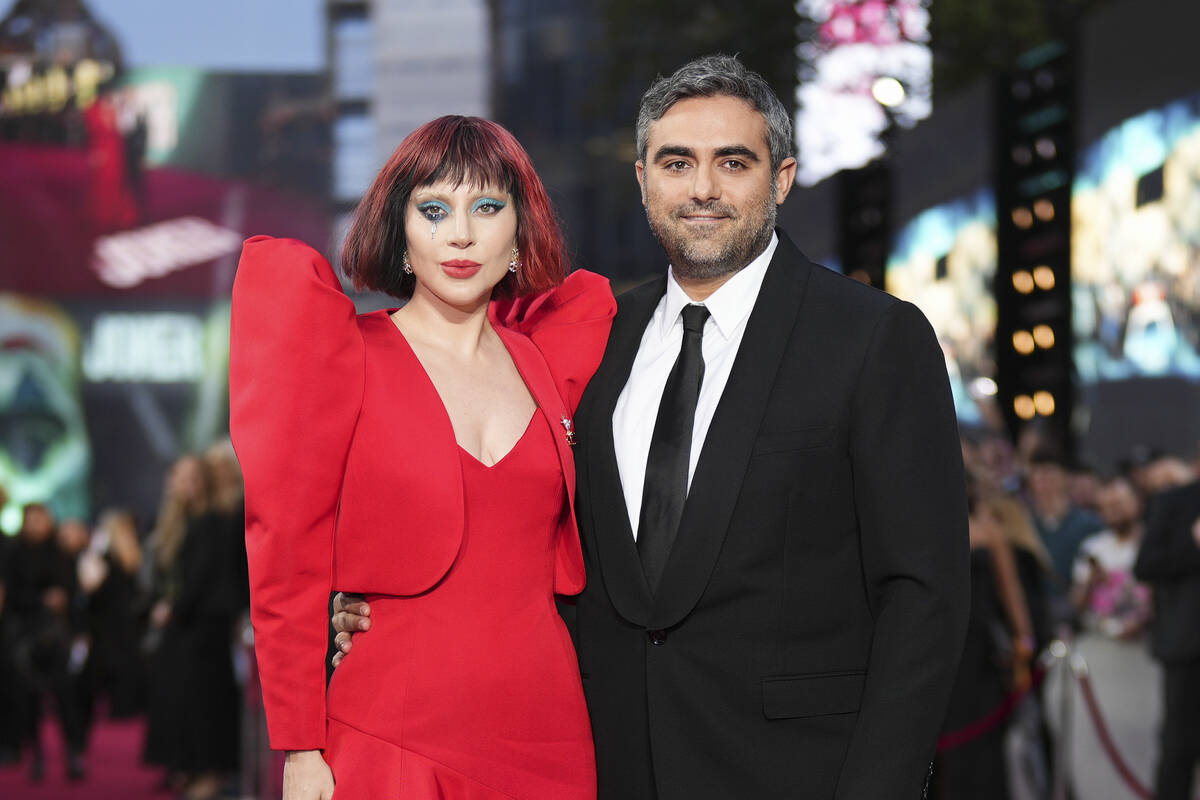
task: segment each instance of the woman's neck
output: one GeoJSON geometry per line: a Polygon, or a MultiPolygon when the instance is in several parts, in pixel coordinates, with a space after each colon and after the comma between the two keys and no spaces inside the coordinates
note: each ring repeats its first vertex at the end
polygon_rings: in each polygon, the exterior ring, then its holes
{"type": "Polygon", "coordinates": [[[419,285],[407,304],[392,315],[393,320],[397,323],[408,338],[435,345],[458,356],[469,357],[477,351],[485,338],[493,333],[488,318],[488,299],[469,307],[459,307],[445,302],[419,285]]]}

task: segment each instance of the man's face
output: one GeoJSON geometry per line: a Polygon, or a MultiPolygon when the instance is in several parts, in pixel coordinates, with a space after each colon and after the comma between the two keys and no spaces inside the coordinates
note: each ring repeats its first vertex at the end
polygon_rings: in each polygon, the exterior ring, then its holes
{"type": "Polygon", "coordinates": [[[646,160],[637,162],[636,169],[650,228],[665,250],[678,278],[700,280],[715,278],[742,269],[767,246],[774,226],[776,207],[789,193],[795,174],[795,159],[787,158],[775,172],[771,169],[764,117],[747,102],[727,96],[682,99],[648,128],[646,160]]]}
{"type": "Polygon", "coordinates": [[[1067,472],[1061,465],[1049,463],[1031,465],[1029,473],[1029,485],[1031,493],[1035,498],[1045,501],[1065,497],[1068,491],[1067,472]]]}
{"type": "Polygon", "coordinates": [[[1138,520],[1140,516],[1140,504],[1136,493],[1131,484],[1123,480],[1114,480],[1105,484],[1099,491],[1098,500],[1099,509],[1107,525],[1113,530],[1122,530],[1127,528],[1138,520]]]}

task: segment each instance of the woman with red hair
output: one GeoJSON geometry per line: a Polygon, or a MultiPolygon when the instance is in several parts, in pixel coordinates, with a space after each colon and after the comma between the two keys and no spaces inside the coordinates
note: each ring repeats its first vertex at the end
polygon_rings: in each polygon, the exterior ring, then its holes
{"type": "Polygon", "coordinates": [[[343,251],[344,268],[357,285],[407,299],[403,308],[358,315],[327,261],[301,242],[258,237],[246,241],[234,289],[230,375],[232,436],[245,474],[252,617],[272,747],[286,751],[284,800],[340,798],[595,798],[595,777],[590,729],[573,648],[553,597],[580,592],[584,573],[575,522],[572,413],[603,352],[615,304],[605,278],[579,270],[566,277],[564,246],[546,193],[521,145],[495,122],[450,115],[425,124],[403,141],[363,199],[343,251]],[[326,690],[327,607],[332,591],[362,594],[380,611],[374,634],[349,652],[326,690]]]}

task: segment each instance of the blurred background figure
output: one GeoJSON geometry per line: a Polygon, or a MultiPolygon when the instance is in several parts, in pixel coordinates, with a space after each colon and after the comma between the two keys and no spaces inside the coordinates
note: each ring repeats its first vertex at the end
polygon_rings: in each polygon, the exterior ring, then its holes
{"type": "Polygon", "coordinates": [[[72,714],[81,720],[85,748],[90,735],[93,719],[93,698],[90,674],[92,640],[87,594],[80,580],[80,566],[91,542],[91,532],[85,522],[76,518],[69,518],[62,521],[58,526],[56,536],[57,547],[70,567],[73,578],[69,607],[70,635],[67,670],[68,680],[68,700],[74,707],[72,714]]]}
{"type": "Polygon", "coordinates": [[[150,613],[150,627],[157,640],[149,661],[150,689],[145,757],[148,762],[167,768],[168,782],[191,800],[218,797],[226,776],[238,767],[240,700],[232,666],[231,639],[242,577],[232,559],[227,527],[214,509],[213,481],[205,459],[187,454],[175,462],[168,477],[162,507],[151,540],[157,582],[156,599],[150,613]]]}
{"type": "Polygon", "coordinates": [[[1010,797],[1009,760],[1006,744],[1009,719],[997,718],[989,725],[978,725],[1002,705],[1010,692],[1022,692],[1031,689],[1031,669],[1036,643],[1034,627],[1021,582],[1012,544],[997,509],[982,495],[979,485],[969,485],[971,564],[971,606],[966,642],[943,728],[943,743],[935,769],[938,797],[1006,800],[1010,797]]]}
{"type": "Polygon", "coordinates": [[[1164,454],[1150,462],[1146,467],[1143,474],[1143,488],[1147,497],[1152,501],[1155,496],[1187,484],[1195,480],[1196,473],[1191,465],[1182,457],[1164,454]]]}
{"type": "Polygon", "coordinates": [[[143,709],[145,671],[141,656],[141,641],[147,607],[137,579],[144,559],[134,519],[130,513],[121,509],[109,509],[101,513],[89,546],[78,562],[79,583],[86,600],[91,646],[88,675],[90,690],[95,697],[107,701],[107,712],[110,717],[119,719],[132,716],[143,709]]]}
{"type": "MultiPolygon", "coordinates": [[[[13,656],[17,639],[17,628],[15,616],[9,611],[6,601],[10,558],[16,542],[0,535],[0,766],[7,766],[20,761],[21,731],[19,722],[18,677],[13,656]]],[[[0,485],[0,508],[7,504],[8,495],[0,485]]]]}
{"type": "Polygon", "coordinates": [[[245,545],[245,494],[241,470],[231,442],[226,438],[210,446],[204,453],[204,460],[212,480],[213,491],[212,511],[222,531],[221,535],[227,551],[221,556],[231,570],[232,594],[229,600],[233,611],[237,616],[249,610],[249,583],[245,545]]]}
{"type": "MultiPolygon", "coordinates": [[[[1158,742],[1158,760],[1155,775],[1155,797],[1159,800],[1191,800],[1196,787],[1194,777],[1200,762],[1200,590],[1200,481],[1193,472],[1190,481],[1165,491],[1152,499],[1143,542],[1134,569],[1137,578],[1148,583],[1153,590],[1154,616],[1152,631],[1152,653],[1162,666],[1161,705],[1163,712],[1158,742]]],[[[1168,468],[1164,483],[1184,476],[1173,468],[1168,468]]]]}
{"type": "MultiPolygon", "coordinates": [[[[1024,643],[1031,651],[1029,669],[1034,670],[1037,656],[1045,651],[1052,638],[1051,611],[1049,597],[1052,569],[1049,555],[1034,529],[1027,507],[1011,493],[990,493],[983,501],[997,520],[1003,539],[1010,546],[1029,618],[1032,640],[1024,643]]],[[[1008,761],[1009,787],[1014,798],[1037,798],[1046,796],[1050,788],[1053,754],[1042,695],[1037,686],[1030,686],[1031,691],[1019,700],[1008,721],[1005,748],[1008,761]]],[[[1014,640],[1014,653],[1023,653],[1021,641],[1014,640]]],[[[1013,689],[1021,690],[1023,681],[1014,681],[1013,689]]]]}
{"type": "Polygon", "coordinates": [[[43,708],[53,708],[67,747],[64,768],[69,779],[84,778],[85,719],[78,701],[79,667],[72,663],[72,647],[79,620],[72,612],[76,584],[73,563],[56,542],[55,522],[49,508],[40,504],[29,504],[24,509],[22,526],[9,557],[5,586],[5,615],[13,617],[17,697],[17,716],[22,742],[32,751],[30,776],[33,781],[43,780],[46,771],[41,726],[43,708]]]}
{"type": "Polygon", "coordinates": [[[1041,542],[1050,558],[1051,572],[1048,596],[1053,620],[1056,625],[1071,626],[1076,616],[1069,599],[1073,567],[1079,546],[1087,537],[1103,529],[1103,522],[1096,514],[1072,503],[1068,468],[1060,454],[1052,448],[1042,447],[1030,453],[1027,471],[1027,499],[1032,520],[1041,542]]]}
{"type": "MultiPolygon", "coordinates": [[[[1083,540],[1074,563],[1071,600],[1081,625],[1073,646],[1087,659],[1092,688],[1107,719],[1114,743],[1137,775],[1148,776],[1152,773],[1154,731],[1160,716],[1159,671],[1148,650],[1145,636],[1152,615],[1150,589],[1134,576],[1134,566],[1144,534],[1142,501],[1129,479],[1121,475],[1102,481],[1097,497],[1105,529],[1083,540]]],[[[1072,744],[1073,784],[1079,797],[1101,797],[1121,780],[1106,760],[1091,719],[1083,711],[1083,699],[1078,697],[1070,738],[1072,744]]]]}
{"type": "Polygon", "coordinates": [[[1069,471],[1069,481],[1070,485],[1069,494],[1072,506],[1096,513],[1100,513],[1099,506],[1100,477],[1090,465],[1079,463],[1075,463],[1069,471]]]}
{"type": "Polygon", "coordinates": [[[1113,640],[1139,643],[1151,616],[1150,589],[1134,578],[1133,569],[1143,537],[1142,503],[1129,479],[1119,476],[1105,480],[1099,488],[1098,499],[1105,529],[1084,539],[1080,546],[1073,568],[1072,603],[1081,620],[1083,630],[1113,640]]]}

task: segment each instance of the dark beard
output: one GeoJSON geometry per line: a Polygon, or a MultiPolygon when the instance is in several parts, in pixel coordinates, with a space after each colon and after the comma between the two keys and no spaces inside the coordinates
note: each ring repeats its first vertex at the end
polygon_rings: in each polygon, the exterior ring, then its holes
{"type": "MultiPolygon", "coordinates": [[[[677,277],[693,280],[708,280],[739,271],[765,250],[769,243],[774,230],[777,210],[773,185],[771,195],[766,202],[761,223],[757,228],[740,229],[725,241],[717,253],[710,254],[693,251],[689,240],[682,236],[675,237],[671,230],[660,230],[647,207],[647,219],[651,231],[667,255],[673,271],[677,277]]],[[[687,214],[699,211],[719,211],[736,221],[735,210],[716,202],[672,211],[672,218],[679,218],[687,214]]]]}

